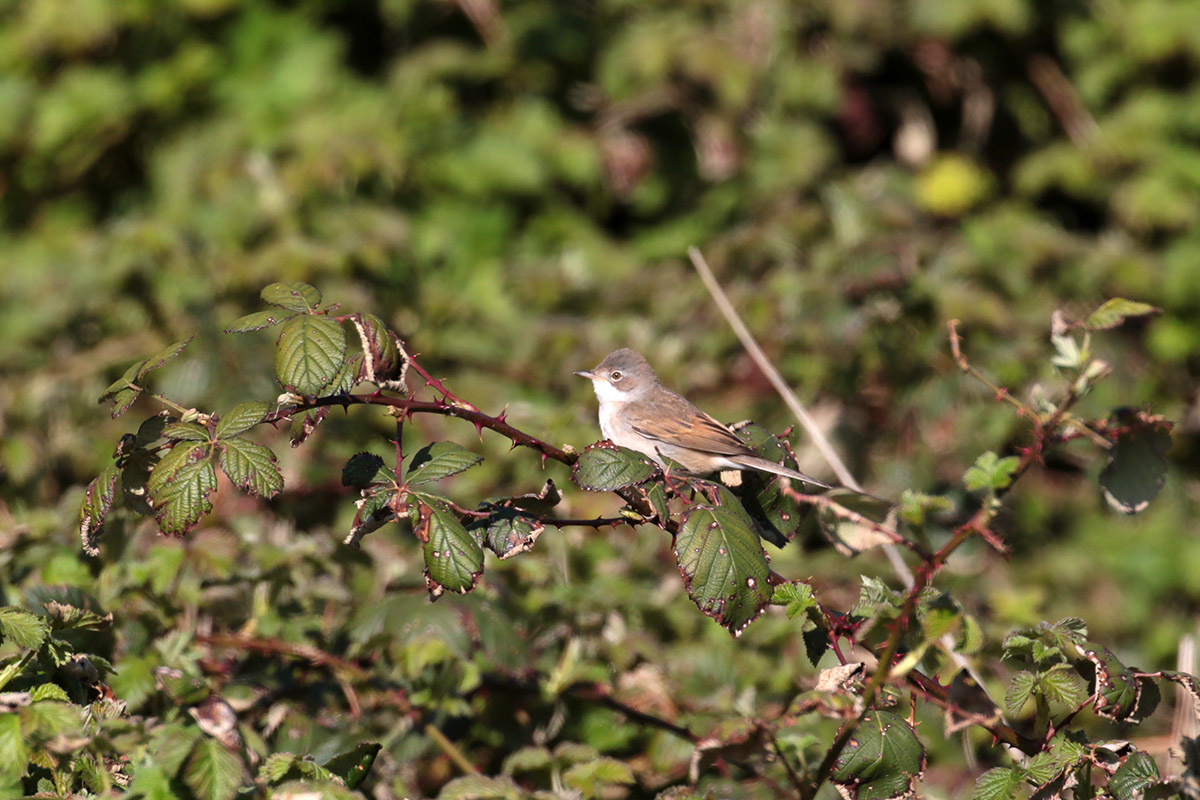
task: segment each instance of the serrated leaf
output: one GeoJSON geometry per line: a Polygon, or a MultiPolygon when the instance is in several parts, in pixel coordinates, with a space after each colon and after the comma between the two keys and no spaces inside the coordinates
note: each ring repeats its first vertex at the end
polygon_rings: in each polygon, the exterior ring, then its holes
{"type": "Polygon", "coordinates": [[[1144,510],[1157,495],[1165,483],[1167,471],[1167,462],[1165,455],[1170,446],[1170,435],[1166,429],[1145,427],[1133,429],[1119,434],[1109,455],[1109,462],[1100,474],[1100,483],[1107,502],[1114,508],[1128,514],[1134,514],[1144,510]]]}
{"type": "Polygon", "coordinates": [[[327,770],[340,778],[345,784],[347,788],[352,790],[357,789],[369,772],[376,757],[382,748],[382,744],[375,742],[362,742],[350,751],[338,755],[329,760],[324,766],[327,770]]]}
{"type": "Polygon", "coordinates": [[[1017,793],[1024,781],[1021,770],[1013,768],[993,768],[986,772],[977,779],[975,786],[974,800],[1015,800],[1017,793]]]}
{"type": "Polygon", "coordinates": [[[70,698],[65,690],[59,685],[52,683],[44,683],[32,689],[30,693],[32,702],[49,701],[69,702],[70,698]]]}
{"type": "Polygon", "coordinates": [[[506,559],[531,550],[537,540],[544,531],[545,526],[537,517],[514,508],[500,507],[492,509],[488,517],[472,524],[472,529],[481,529],[485,546],[492,550],[500,559],[506,559]]]}
{"type": "Polygon", "coordinates": [[[0,751],[6,754],[4,758],[0,758],[0,776],[12,780],[18,780],[25,774],[28,763],[30,752],[21,731],[20,721],[17,713],[0,713],[0,751]]]}
{"type": "Polygon", "coordinates": [[[440,441],[431,443],[420,449],[413,457],[409,465],[407,483],[412,486],[426,484],[462,472],[482,462],[483,457],[453,442],[440,441]]]}
{"type": "Polygon", "coordinates": [[[222,440],[219,444],[221,467],[232,483],[247,492],[265,498],[274,497],[283,489],[284,481],[274,453],[267,447],[236,437],[222,440]]]}
{"type": "Polygon", "coordinates": [[[1034,673],[1022,670],[1014,674],[1009,687],[1006,693],[1004,705],[1006,715],[1013,717],[1019,717],[1022,709],[1031,696],[1038,677],[1034,673]]]}
{"type": "Polygon", "coordinates": [[[572,478],[581,488],[590,491],[615,491],[641,482],[652,476],[656,469],[655,465],[644,456],[632,450],[604,442],[599,442],[588,447],[580,456],[573,469],[572,478]]]}
{"type": "Polygon", "coordinates": [[[315,429],[328,415],[331,409],[327,405],[319,408],[305,410],[293,416],[290,437],[292,447],[297,447],[305,441],[315,429]]]}
{"type": "Polygon", "coordinates": [[[1155,760],[1145,752],[1137,751],[1128,756],[1113,773],[1109,781],[1109,788],[1116,800],[1137,800],[1142,797],[1145,789],[1159,780],[1160,776],[1155,760]]]}
{"type": "Polygon", "coordinates": [[[261,299],[268,303],[296,312],[312,312],[318,310],[322,300],[322,294],[318,289],[306,283],[297,281],[273,283],[265,287],[260,294],[261,299]]]}
{"type": "Polygon", "coordinates": [[[423,500],[418,500],[419,518],[414,531],[424,548],[426,582],[431,594],[436,597],[446,590],[463,593],[470,592],[483,571],[483,549],[478,539],[466,529],[450,509],[439,504],[428,504],[423,500]]]}
{"type": "Polygon", "coordinates": [[[505,776],[493,777],[481,775],[467,775],[452,780],[445,784],[438,795],[438,800],[519,800],[525,795],[510,777],[505,776]]]}
{"type": "Polygon", "coordinates": [[[285,778],[290,774],[300,757],[290,752],[279,752],[270,754],[259,768],[258,775],[260,779],[264,779],[271,783],[276,783],[285,778]]]}
{"type": "Polygon", "coordinates": [[[1074,712],[1089,699],[1086,683],[1070,664],[1055,664],[1038,678],[1038,685],[1040,692],[1050,705],[1052,711],[1056,716],[1074,712]]]}
{"type": "Polygon", "coordinates": [[[801,582],[789,582],[774,587],[771,604],[784,606],[788,618],[793,619],[818,606],[812,588],[809,584],[801,582]]]}
{"type": "Polygon", "coordinates": [[[233,798],[242,782],[243,768],[241,761],[232,753],[214,739],[202,738],[192,751],[184,768],[183,781],[195,794],[199,800],[229,800],[233,798]]]}
{"type": "Polygon", "coordinates": [[[1136,711],[1140,694],[1140,685],[1135,675],[1107,648],[1099,645],[1089,644],[1080,647],[1080,653],[1095,666],[1094,711],[1100,716],[1116,720],[1127,719],[1136,711]]]}
{"type": "Polygon", "coordinates": [[[979,456],[974,465],[965,472],[963,479],[966,488],[971,491],[977,491],[984,490],[992,492],[1006,488],[1011,481],[1012,475],[1019,464],[1019,459],[1011,456],[1001,459],[994,452],[988,451],[979,456]]]}
{"type": "Polygon", "coordinates": [[[163,438],[173,441],[202,442],[208,442],[210,438],[207,429],[193,422],[173,422],[165,425],[161,432],[163,438]]]}
{"type": "Polygon", "coordinates": [[[675,538],[674,552],[689,596],[701,611],[728,629],[734,637],[739,636],[770,602],[772,592],[769,582],[770,571],[760,543],[749,518],[737,505],[736,499],[723,490],[727,498],[726,504],[718,506],[698,505],[689,509],[675,538]]]}
{"type": "Polygon", "coordinates": [[[900,716],[887,711],[873,710],[863,715],[853,737],[836,760],[831,778],[836,783],[851,788],[859,798],[896,798],[909,796],[913,790],[913,783],[924,768],[925,758],[924,749],[910,725],[900,716]]]}
{"type": "Polygon", "coordinates": [[[1140,302],[1133,301],[1123,298],[1112,298],[1104,303],[1087,317],[1083,324],[1086,329],[1095,331],[1108,329],[1118,326],[1128,318],[1162,313],[1162,309],[1140,302]]]}
{"type": "Polygon", "coordinates": [[[252,428],[262,422],[271,411],[272,407],[269,403],[261,402],[247,402],[236,406],[219,418],[215,430],[216,438],[222,439],[236,436],[252,428]]]}
{"type": "Polygon", "coordinates": [[[188,532],[212,506],[208,495],[216,489],[216,472],[212,462],[210,448],[207,444],[189,443],[178,445],[159,461],[146,484],[153,505],[160,530],[168,534],[180,536],[188,532]]]}
{"type": "Polygon", "coordinates": [[[823,656],[830,648],[829,638],[825,631],[814,626],[811,630],[803,631],[802,636],[805,647],[806,656],[812,666],[816,667],[823,656]]]}
{"type": "Polygon", "coordinates": [[[364,489],[374,483],[383,483],[393,481],[394,477],[392,470],[388,467],[380,456],[367,452],[361,452],[352,456],[343,467],[342,476],[342,484],[348,487],[364,489]]]}
{"type": "Polygon", "coordinates": [[[101,402],[106,399],[111,399],[113,406],[111,415],[114,419],[120,417],[137,399],[140,395],[142,391],[129,388],[122,388],[113,393],[101,398],[101,402]]]}
{"type": "Polygon", "coordinates": [[[14,606],[0,607],[0,641],[11,641],[20,647],[32,650],[40,648],[45,641],[50,631],[50,626],[46,619],[27,610],[14,606]]]}
{"type": "Polygon", "coordinates": [[[275,371],[280,384],[286,389],[305,396],[315,396],[333,382],[346,365],[347,355],[345,332],[337,320],[322,316],[299,315],[289,320],[284,326],[277,343],[275,355],[275,371]]]}
{"type": "Polygon", "coordinates": [[[276,325],[293,317],[296,313],[287,313],[276,309],[256,312],[240,317],[222,331],[228,334],[258,331],[276,325]]]}
{"type": "Polygon", "coordinates": [[[105,519],[111,508],[115,495],[117,481],[121,473],[117,464],[113,463],[106,466],[99,476],[88,485],[81,503],[79,527],[83,550],[89,555],[99,555],[98,543],[105,519]]]}
{"type": "MultiPolygon", "coordinates": [[[[373,383],[387,387],[394,380],[403,378],[407,363],[395,339],[383,320],[374,314],[362,313],[354,316],[353,320],[363,348],[364,377],[373,383]]],[[[389,388],[401,388],[397,386],[389,388]]]]}

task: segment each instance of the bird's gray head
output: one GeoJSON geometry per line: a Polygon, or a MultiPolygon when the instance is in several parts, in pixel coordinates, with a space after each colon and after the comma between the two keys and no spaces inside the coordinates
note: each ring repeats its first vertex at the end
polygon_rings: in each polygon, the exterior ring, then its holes
{"type": "Polygon", "coordinates": [[[629,348],[623,348],[609,353],[597,367],[589,371],[580,371],[573,374],[591,379],[599,399],[624,401],[637,396],[644,391],[658,384],[658,379],[653,369],[642,355],[629,348]]]}

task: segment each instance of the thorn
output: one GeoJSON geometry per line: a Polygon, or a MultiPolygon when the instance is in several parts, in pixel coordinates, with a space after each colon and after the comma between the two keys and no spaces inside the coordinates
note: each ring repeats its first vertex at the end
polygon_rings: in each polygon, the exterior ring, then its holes
{"type": "Polygon", "coordinates": [[[545,452],[541,453],[542,468],[545,469],[546,461],[547,463],[548,456],[545,452]]]}
{"type": "Polygon", "coordinates": [[[482,441],[482,437],[483,423],[476,421],[474,424],[476,430],[478,438],[482,441]]]}

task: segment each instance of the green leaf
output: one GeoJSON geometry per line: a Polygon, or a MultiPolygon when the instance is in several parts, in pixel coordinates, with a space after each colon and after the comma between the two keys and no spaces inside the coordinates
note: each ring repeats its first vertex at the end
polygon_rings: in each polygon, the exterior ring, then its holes
{"type": "Polygon", "coordinates": [[[1019,464],[1019,458],[1012,456],[1001,459],[994,452],[988,451],[979,456],[974,465],[965,472],[963,480],[968,490],[974,491],[985,490],[992,492],[1004,489],[1010,484],[1012,476],[1019,464]]]}
{"type": "Polygon", "coordinates": [[[521,800],[525,795],[512,779],[506,776],[492,777],[481,775],[467,775],[452,780],[445,784],[438,795],[438,800],[521,800]]]}
{"type": "Polygon", "coordinates": [[[259,424],[270,412],[272,407],[269,403],[261,402],[246,402],[238,405],[222,416],[217,423],[215,430],[216,437],[220,439],[229,438],[241,434],[259,424]]]}
{"type": "Polygon", "coordinates": [[[1032,695],[1038,677],[1030,671],[1023,670],[1014,674],[1005,696],[1004,706],[1006,714],[1011,717],[1019,717],[1024,706],[1032,695]]]}
{"type": "Polygon", "coordinates": [[[0,607],[0,640],[13,642],[20,647],[32,650],[40,649],[50,632],[50,626],[46,619],[27,610],[14,606],[0,607]]]}
{"type": "Polygon", "coordinates": [[[208,496],[216,489],[216,472],[211,459],[211,448],[205,443],[180,443],[158,462],[147,483],[147,490],[154,507],[159,527],[165,534],[180,535],[187,533],[212,506],[208,496]]]}
{"type": "Polygon", "coordinates": [[[265,302],[296,312],[309,313],[318,310],[322,300],[322,295],[320,291],[307,283],[299,282],[271,283],[263,289],[260,295],[265,302]]]}
{"type": "Polygon", "coordinates": [[[1136,800],[1142,797],[1145,789],[1159,781],[1160,775],[1154,759],[1145,752],[1135,751],[1129,755],[1113,773],[1109,783],[1109,788],[1117,800],[1136,800]]]}
{"type": "Polygon", "coordinates": [[[175,358],[185,349],[195,336],[169,346],[150,357],[134,364],[118,380],[113,382],[100,396],[99,401],[112,400],[114,405],[112,417],[119,417],[139,396],[146,387],[142,383],[145,375],[159,368],[175,358]]]}
{"type": "Polygon", "coordinates": [[[580,456],[573,469],[572,476],[577,485],[588,491],[615,491],[642,482],[654,474],[656,467],[650,460],[635,451],[603,441],[589,446],[580,456]]]}
{"type": "Polygon", "coordinates": [[[342,476],[342,484],[348,487],[364,489],[373,484],[391,483],[394,479],[394,474],[381,457],[375,454],[367,452],[361,452],[352,456],[343,467],[342,476]]]}
{"type": "Polygon", "coordinates": [[[283,489],[284,481],[274,453],[267,447],[236,437],[222,440],[218,445],[222,469],[234,484],[245,491],[261,497],[272,498],[283,489]]]}
{"type": "Polygon", "coordinates": [[[323,766],[341,779],[350,790],[357,789],[369,772],[376,757],[382,748],[382,744],[375,742],[362,742],[351,750],[333,757],[323,766]]]}
{"type": "Polygon", "coordinates": [[[483,543],[503,560],[530,550],[546,527],[537,517],[517,509],[506,507],[492,508],[488,517],[472,523],[471,529],[483,528],[483,543]]]}
{"type": "Polygon", "coordinates": [[[636,782],[630,765],[616,759],[606,757],[602,757],[592,761],[576,764],[563,772],[563,781],[568,787],[579,790],[584,797],[592,797],[601,796],[606,787],[618,785],[631,785],[636,782]]]}
{"type": "Polygon", "coordinates": [[[1018,791],[1022,785],[1024,780],[1021,770],[1014,768],[992,768],[976,779],[974,800],[1015,800],[1018,791]]]}
{"type": "Polygon", "coordinates": [[[20,779],[25,773],[29,763],[30,752],[21,731],[20,720],[16,713],[0,713],[0,753],[6,754],[0,760],[0,776],[9,779],[20,779]]]}
{"type": "Polygon", "coordinates": [[[1127,667],[1106,647],[1090,643],[1080,648],[1081,654],[1095,666],[1094,712],[1099,716],[1119,721],[1129,719],[1136,712],[1141,692],[1139,682],[1133,672],[1127,667]]]}
{"type": "Polygon", "coordinates": [[[353,320],[363,348],[363,361],[365,378],[375,384],[389,388],[400,388],[399,385],[392,385],[392,381],[403,378],[407,362],[386,324],[377,316],[366,312],[354,316],[353,320]]]}
{"type": "Polygon", "coordinates": [[[874,710],[864,714],[854,736],[836,760],[831,778],[836,783],[851,788],[859,798],[888,798],[908,796],[912,793],[914,780],[923,771],[925,763],[924,749],[911,726],[900,716],[890,712],[874,710]]]}
{"type": "Polygon", "coordinates": [[[1165,484],[1167,471],[1167,462],[1165,455],[1171,444],[1169,432],[1165,429],[1152,427],[1137,427],[1119,434],[1109,455],[1109,462],[1100,474],[1100,481],[1106,501],[1114,508],[1127,514],[1135,514],[1145,509],[1165,484]]]}
{"type": "Polygon", "coordinates": [[[299,759],[298,755],[288,752],[277,752],[270,755],[259,768],[258,777],[270,783],[277,783],[291,775],[299,775],[293,771],[299,759]]]}
{"type": "Polygon", "coordinates": [[[1144,303],[1133,301],[1123,298],[1112,298],[1104,303],[1087,317],[1084,321],[1084,327],[1089,330],[1104,330],[1118,326],[1130,317],[1138,317],[1162,313],[1162,309],[1144,303]]]}
{"type": "Polygon", "coordinates": [[[59,685],[52,683],[45,683],[33,688],[30,693],[32,702],[36,702],[48,700],[50,701],[69,702],[70,698],[65,690],[59,685]]]}
{"type": "Polygon", "coordinates": [[[333,382],[345,366],[347,353],[345,333],[339,322],[329,317],[302,315],[290,319],[284,326],[276,346],[275,371],[280,384],[286,389],[305,396],[317,396],[333,382]]]}
{"type": "Polygon", "coordinates": [[[173,441],[208,442],[210,438],[207,429],[197,423],[189,422],[173,422],[165,425],[161,432],[163,438],[173,441]]]}
{"type": "Polygon", "coordinates": [[[502,767],[503,774],[508,775],[516,773],[532,772],[549,768],[553,764],[550,752],[545,747],[530,747],[526,746],[513,752],[505,758],[502,767]]]}
{"type": "Polygon", "coordinates": [[[900,517],[910,525],[918,526],[923,525],[928,514],[948,511],[953,508],[953,503],[949,498],[921,493],[906,489],[902,494],[899,509],[900,517]]]}
{"type": "Polygon", "coordinates": [[[230,800],[236,793],[242,782],[243,776],[243,766],[240,759],[215,740],[207,737],[201,739],[192,751],[184,769],[183,781],[195,794],[201,800],[230,800]]]}
{"type": "Polygon", "coordinates": [[[739,636],[770,602],[772,592],[769,582],[770,571],[759,540],[752,528],[752,522],[730,494],[722,488],[723,503],[717,506],[697,505],[689,509],[675,538],[674,552],[689,596],[701,611],[728,629],[734,637],[739,636]]]}
{"type": "Polygon", "coordinates": [[[1038,684],[1040,692],[1050,705],[1052,713],[1056,716],[1073,713],[1089,699],[1087,684],[1071,664],[1062,663],[1053,666],[1039,677],[1038,684]]]}
{"type": "Polygon", "coordinates": [[[121,472],[116,463],[111,463],[88,485],[81,504],[79,529],[83,548],[86,553],[94,556],[99,554],[98,543],[105,519],[111,509],[115,496],[115,489],[121,472]]]}
{"type": "Polygon", "coordinates": [[[445,590],[463,593],[470,592],[483,571],[483,550],[479,540],[466,529],[452,511],[433,498],[431,504],[423,497],[418,501],[419,519],[414,531],[424,547],[426,585],[432,596],[436,598],[445,590]]]}
{"type": "Polygon", "coordinates": [[[818,605],[813,593],[812,587],[806,583],[797,581],[782,584],[775,586],[772,596],[772,604],[785,606],[787,617],[792,619],[805,614],[818,605]]]}
{"type": "Polygon", "coordinates": [[[480,463],[483,457],[453,442],[440,441],[432,443],[420,449],[413,457],[409,465],[407,483],[412,486],[426,484],[464,471],[480,463]]]}
{"type": "Polygon", "coordinates": [[[258,331],[275,325],[292,318],[295,313],[282,313],[278,310],[267,310],[251,313],[238,319],[224,329],[223,333],[240,333],[258,331]]]}

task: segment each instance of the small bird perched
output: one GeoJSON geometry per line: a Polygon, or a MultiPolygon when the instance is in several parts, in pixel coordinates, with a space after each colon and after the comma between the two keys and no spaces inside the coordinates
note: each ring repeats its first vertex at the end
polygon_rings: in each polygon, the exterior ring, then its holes
{"type": "Polygon", "coordinates": [[[599,423],[603,435],[617,445],[645,454],[665,469],[664,458],[674,461],[692,474],[705,474],[720,470],[752,469],[776,474],[824,488],[831,488],[828,484],[759,456],[731,430],[678,394],[663,386],[645,358],[632,349],[624,348],[610,353],[595,369],[573,373],[591,380],[599,403],[599,423]]]}

